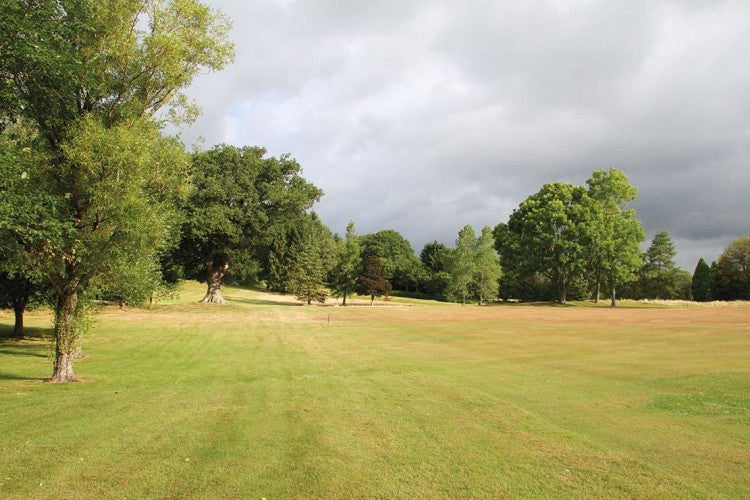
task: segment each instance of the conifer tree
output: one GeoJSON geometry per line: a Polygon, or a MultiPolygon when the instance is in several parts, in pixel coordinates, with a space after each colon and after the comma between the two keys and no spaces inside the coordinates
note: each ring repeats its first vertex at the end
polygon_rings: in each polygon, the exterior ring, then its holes
{"type": "Polygon", "coordinates": [[[711,273],[711,269],[704,259],[700,258],[696,266],[692,279],[691,289],[693,301],[703,302],[712,300],[711,291],[711,284],[712,280],[711,273]]]}
{"type": "Polygon", "coordinates": [[[346,305],[347,297],[355,290],[362,260],[359,240],[355,232],[355,226],[353,221],[350,221],[347,228],[345,241],[340,245],[338,253],[338,259],[334,270],[333,287],[335,296],[342,297],[342,305],[346,305]]]}

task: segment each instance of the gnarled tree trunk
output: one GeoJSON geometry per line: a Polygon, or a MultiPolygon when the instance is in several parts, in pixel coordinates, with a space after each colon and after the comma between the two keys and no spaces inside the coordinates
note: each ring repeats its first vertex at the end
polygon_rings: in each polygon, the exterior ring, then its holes
{"type": "Polygon", "coordinates": [[[76,344],[76,338],[75,311],[77,303],[77,292],[67,292],[59,297],[55,306],[55,322],[54,326],[55,344],[55,357],[53,373],[50,382],[56,383],[65,382],[73,382],[78,380],[75,376],[73,369],[73,362],[77,345],[76,344]]]}
{"type": "Polygon", "coordinates": [[[208,303],[229,304],[221,295],[221,288],[222,280],[227,271],[229,266],[228,261],[219,266],[214,266],[213,262],[209,262],[207,265],[207,292],[203,299],[199,302],[208,303]]]}

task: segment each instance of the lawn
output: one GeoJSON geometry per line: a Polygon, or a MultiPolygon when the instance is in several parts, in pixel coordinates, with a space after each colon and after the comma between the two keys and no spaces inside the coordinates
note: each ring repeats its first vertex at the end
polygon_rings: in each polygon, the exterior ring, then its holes
{"type": "MultiPolygon", "coordinates": [[[[422,497],[564,496],[569,497],[750,497],[750,305],[715,307],[569,307],[504,305],[483,307],[394,300],[390,306],[301,307],[252,290],[226,289],[229,306],[195,304],[203,290],[189,283],[178,300],[147,310],[104,310],[88,332],[84,346],[86,359],[76,362],[77,384],[52,385],[39,382],[50,375],[49,312],[37,311],[26,318],[32,337],[21,342],[0,337],[0,496],[5,497],[422,497]]],[[[13,317],[6,311],[0,315],[0,334],[8,335],[13,317]]]]}

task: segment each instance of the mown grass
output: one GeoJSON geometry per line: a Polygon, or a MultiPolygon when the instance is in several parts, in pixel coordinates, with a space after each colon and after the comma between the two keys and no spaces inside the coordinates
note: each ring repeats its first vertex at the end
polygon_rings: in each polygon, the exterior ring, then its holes
{"type": "MultiPolygon", "coordinates": [[[[306,307],[274,303],[273,298],[255,291],[227,289],[230,306],[194,304],[202,290],[189,284],[178,301],[149,310],[104,310],[85,338],[85,358],[75,365],[83,383],[53,386],[39,381],[51,373],[48,340],[33,337],[20,342],[0,338],[0,497],[418,497],[495,496],[748,497],[750,485],[750,306],[623,308],[423,305],[415,299],[390,307],[306,307]]],[[[44,336],[50,315],[39,310],[27,318],[33,335],[44,336]]],[[[9,332],[11,315],[2,313],[0,334],[9,332]]]]}

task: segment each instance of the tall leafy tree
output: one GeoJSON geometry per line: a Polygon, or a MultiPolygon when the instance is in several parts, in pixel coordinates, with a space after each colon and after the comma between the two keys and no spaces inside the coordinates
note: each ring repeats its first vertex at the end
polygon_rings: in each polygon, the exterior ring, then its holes
{"type": "Polygon", "coordinates": [[[494,248],[494,241],[492,230],[489,226],[485,226],[476,242],[474,261],[474,274],[472,288],[479,305],[496,300],[498,296],[498,288],[501,271],[499,260],[494,248]]]}
{"type": "Polygon", "coordinates": [[[577,278],[583,275],[589,261],[589,249],[595,234],[595,222],[598,217],[599,206],[588,194],[584,187],[558,182],[543,185],[538,193],[530,196],[511,214],[507,225],[499,225],[494,231],[503,266],[514,270],[522,276],[533,276],[536,272],[545,276],[555,285],[559,302],[565,303],[571,286],[577,278]]]}
{"type": "Polygon", "coordinates": [[[33,147],[37,167],[29,173],[41,197],[51,200],[44,214],[31,226],[24,226],[24,218],[16,213],[2,222],[28,254],[31,267],[39,271],[53,297],[55,348],[52,382],[75,381],[73,363],[89,288],[136,255],[158,259],[158,249],[169,237],[175,219],[173,208],[184,183],[186,162],[179,142],[162,137],[159,126],[164,116],[176,121],[194,118],[197,109],[178,93],[200,72],[223,68],[232,58],[233,46],[226,40],[230,25],[225,18],[195,0],[128,0],[114,3],[88,0],[0,2],[0,114],[26,120],[39,136],[33,147]]]}
{"type": "Polygon", "coordinates": [[[472,298],[472,288],[475,277],[477,263],[475,258],[476,244],[476,239],[475,232],[472,226],[467,225],[459,231],[450,271],[451,279],[448,289],[448,295],[453,300],[465,304],[468,299],[472,298]]]}
{"type": "Polygon", "coordinates": [[[589,261],[594,274],[596,288],[595,299],[599,301],[601,283],[603,278],[609,286],[612,307],[616,306],[617,285],[633,279],[642,264],[640,244],[645,238],[645,232],[636,217],[634,210],[626,208],[629,203],[637,198],[637,189],[631,185],[623,172],[612,167],[608,171],[596,170],[587,182],[589,196],[600,205],[600,209],[593,214],[592,221],[594,234],[588,247],[589,261]]]}
{"type": "Polygon", "coordinates": [[[700,258],[697,264],[691,280],[691,291],[693,300],[701,302],[712,300],[712,282],[711,269],[704,259],[700,258]]]}
{"type": "Polygon", "coordinates": [[[356,235],[354,222],[350,221],[347,227],[345,240],[340,245],[338,253],[338,259],[334,271],[332,284],[335,296],[342,297],[342,305],[346,305],[347,297],[355,290],[362,260],[361,257],[361,250],[358,236],[356,235]]]}
{"type": "Polygon", "coordinates": [[[737,239],[728,245],[718,260],[716,284],[718,298],[725,300],[750,300],[750,235],[746,235],[737,239]]]}
{"type": "Polygon", "coordinates": [[[275,225],[284,226],[289,220],[302,221],[306,212],[321,195],[321,191],[301,177],[301,165],[289,156],[265,158],[266,149],[258,147],[238,147],[222,145],[194,155],[192,168],[194,189],[185,205],[186,219],[184,224],[181,250],[187,269],[207,284],[207,291],[201,302],[227,303],[221,294],[221,286],[226,276],[240,280],[255,268],[253,258],[275,225]]]}
{"type": "Polygon", "coordinates": [[[386,272],[379,258],[374,255],[369,255],[364,258],[357,282],[357,292],[363,295],[370,295],[372,305],[376,296],[388,295],[391,291],[391,285],[386,278],[386,272]]]}
{"type": "Polygon", "coordinates": [[[376,233],[362,236],[361,240],[362,252],[363,257],[374,255],[380,259],[385,269],[388,281],[392,284],[393,288],[399,290],[416,291],[420,282],[426,278],[425,273],[410,244],[401,234],[394,230],[383,230],[376,233]]]}

